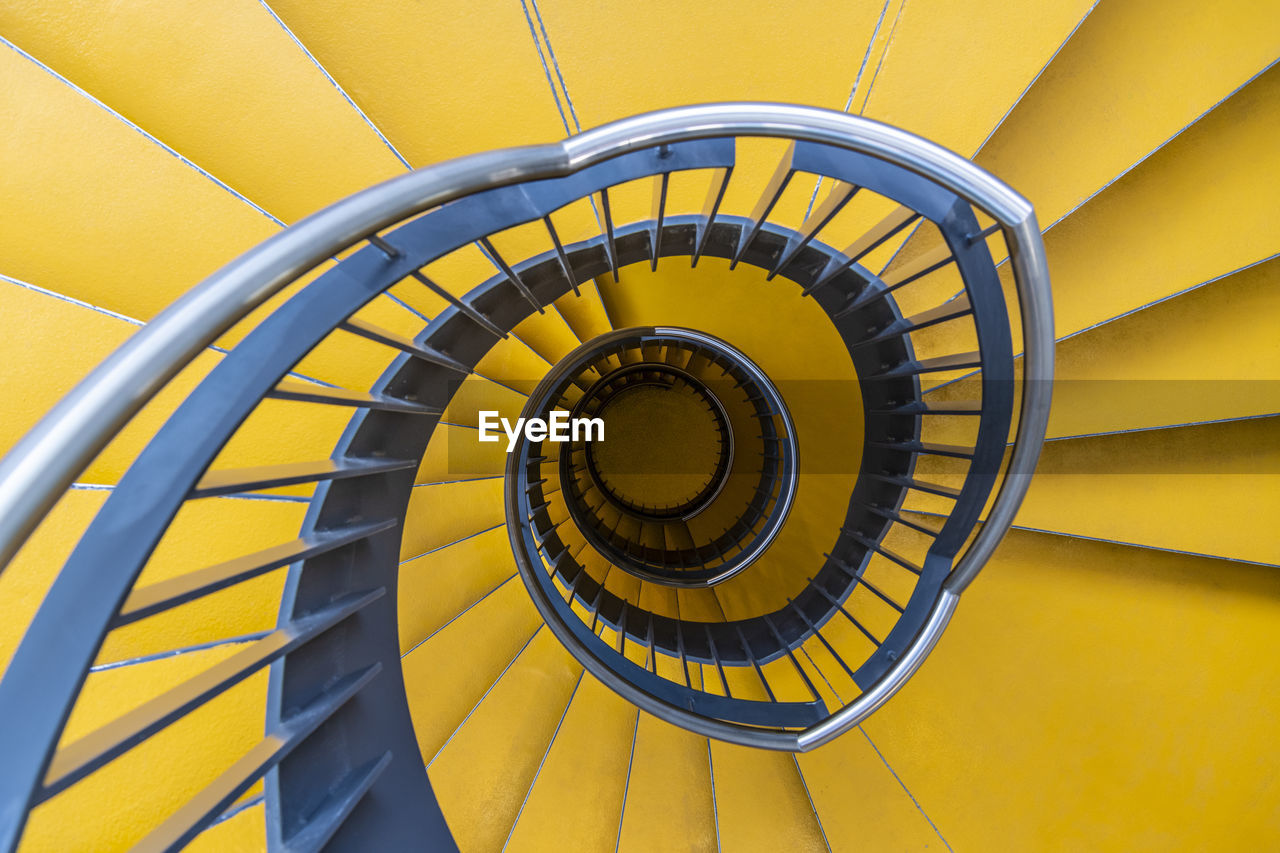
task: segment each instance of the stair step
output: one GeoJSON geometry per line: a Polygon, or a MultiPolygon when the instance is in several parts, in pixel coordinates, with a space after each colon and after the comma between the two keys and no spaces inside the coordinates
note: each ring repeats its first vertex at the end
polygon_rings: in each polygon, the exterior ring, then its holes
{"type": "Polygon", "coordinates": [[[922,850],[940,846],[940,837],[918,805],[878,754],[859,728],[812,752],[796,755],[795,759],[831,849],[922,850]],[[855,790],[860,793],[855,798],[848,794],[855,790]]]}
{"type": "Polygon", "coordinates": [[[1276,341],[1274,318],[1280,315],[1280,260],[1272,260],[1059,343],[1056,354],[1054,398],[1048,433],[1052,437],[1145,428],[1280,413],[1280,348],[1276,341]]]}
{"type": "Polygon", "coordinates": [[[782,849],[800,851],[827,851],[828,847],[793,757],[789,754],[760,750],[714,741],[711,745],[711,763],[715,794],[715,806],[720,846],[721,850],[782,849]]]}
{"type": "Polygon", "coordinates": [[[602,850],[616,845],[628,777],[628,762],[637,720],[637,709],[589,675],[581,681],[514,826],[506,849],[517,851],[541,851],[549,849],[602,850]],[[574,818],[566,819],[564,804],[565,791],[576,791],[574,818]]]}
{"type": "Polygon", "coordinates": [[[400,556],[402,560],[413,559],[435,549],[488,529],[505,522],[503,479],[478,479],[473,480],[417,486],[412,491],[406,512],[400,556]]]}
{"type": "Polygon", "coordinates": [[[566,135],[555,109],[547,109],[547,82],[537,54],[532,48],[530,30],[522,15],[486,20],[486,49],[493,58],[503,57],[502,86],[494,87],[492,79],[458,79],[454,71],[475,57],[469,45],[477,21],[474,13],[456,9],[436,8],[426,13],[409,0],[397,0],[374,14],[351,15],[349,9],[320,9],[305,3],[272,3],[272,9],[333,77],[350,93],[357,93],[360,106],[372,121],[416,168],[469,153],[514,145],[543,143],[566,135]],[[448,81],[451,95],[443,100],[435,93],[402,90],[403,74],[418,79],[448,81]],[[511,118],[511,127],[498,128],[458,105],[486,103],[511,118]],[[420,42],[425,31],[442,41],[439,49],[423,53],[420,42]],[[444,126],[452,128],[446,135],[438,131],[444,126]],[[380,45],[372,55],[367,46],[380,45]]]}
{"type": "Polygon", "coordinates": [[[542,624],[520,579],[514,578],[433,635],[430,640],[404,654],[402,661],[406,692],[418,742],[425,761],[429,762],[464,721],[503,672],[516,658],[542,624]]]}
{"type": "Polygon", "coordinates": [[[515,576],[516,568],[507,531],[504,524],[406,562],[401,566],[398,596],[398,625],[401,652],[405,653],[515,576]]]}
{"type": "Polygon", "coordinates": [[[434,429],[414,480],[419,484],[449,483],[504,476],[507,458],[505,434],[500,442],[479,442],[476,428],[440,422],[434,429]]]}
{"type": "Polygon", "coordinates": [[[217,36],[175,8],[154,15],[137,7],[111,10],[91,6],[55,16],[34,14],[18,7],[8,7],[1,22],[5,35],[94,95],[281,218],[292,221],[370,185],[404,172],[406,168],[263,6],[247,4],[218,10],[217,36]],[[162,85],[153,69],[169,68],[162,85]],[[239,94],[232,100],[224,96],[229,85],[239,94]]]}
{"type": "Polygon", "coordinates": [[[86,96],[79,93],[7,45],[0,45],[0,75],[8,82],[0,101],[4,114],[22,117],[22,130],[0,154],[0,171],[22,178],[13,198],[40,199],[40,203],[24,205],[20,216],[10,217],[0,244],[5,261],[4,274],[140,320],[148,320],[205,276],[278,231],[278,224],[86,96]],[[68,249],[66,237],[72,223],[82,222],[86,211],[98,211],[93,228],[81,228],[73,251],[68,249]],[[83,146],[84,139],[97,140],[92,147],[83,146]],[[130,188],[122,199],[120,187],[130,188]]]}
{"type": "Polygon", "coordinates": [[[578,686],[583,670],[546,629],[539,632],[428,767],[432,785],[456,842],[464,849],[497,850],[505,842],[578,686]]]}
{"type": "Polygon", "coordinates": [[[636,712],[637,723],[632,747],[614,758],[629,767],[623,812],[618,833],[617,849],[626,853],[645,853],[656,850],[717,851],[718,845],[707,739],[670,725],[646,714],[636,712]]]}
{"type": "MultiPolygon", "coordinates": [[[[478,427],[481,411],[496,412],[498,418],[506,418],[513,426],[519,418],[528,398],[515,390],[484,378],[473,377],[462,380],[452,387],[457,389],[440,419],[452,424],[478,427]]],[[[508,440],[499,422],[495,432],[501,440],[496,443],[505,454],[508,440]]],[[[494,415],[489,418],[490,433],[493,433],[494,415]]],[[[478,435],[473,432],[470,440],[479,442],[478,435]]]]}
{"type": "MultiPolygon", "coordinates": [[[[1240,802],[1273,800],[1271,768],[1253,758],[1268,749],[1280,662],[1274,655],[1241,655],[1239,650],[1268,642],[1280,617],[1280,575],[1268,568],[1016,531],[1009,534],[929,660],[906,688],[862,726],[894,772],[953,849],[1033,849],[1053,842],[1063,826],[1087,840],[1124,837],[1124,845],[1158,845],[1167,828],[1132,810],[1133,801],[1161,803],[1160,809],[1191,810],[1200,817],[1179,827],[1179,844],[1211,848],[1220,842],[1223,821],[1247,844],[1272,832],[1264,819],[1241,817],[1240,802]],[[1103,797],[1079,780],[1093,777],[1104,754],[1107,779],[1124,781],[1128,794],[1119,800],[1103,797]],[[1218,780],[1209,790],[1196,784],[1194,768],[1210,768],[1218,780]],[[994,826],[989,818],[992,807],[1007,817],[994,826]],[[1193,680],[1196,702],[1182,705],[1193,680]],[[1045,755],[1054,755],[1054,771],[1045,774],[1045,755]],[[1006,691],[999,684],[1025,683],[1026,689],[1006,691]]],[[[854,731],[835,744],[861,737],[854,731]]]]}
{"type": "Polygon", "coordinates": [[[1015,523],[1025,526],[1230,558],[1280,564],[1280,544],[1271,525],[1263,522],[1280,511],[1280,432],[1275,418],[1240,421],[1047,442],[1037,472],[1015,523]],[[1234,506],[1241,511],[1223,511],[1234,506]]]}
{"type": "MultiPolygon", "coordinates": [[[[887,49],[878,74],[862,83],[869,95],[862,114],[908,128],[965,156],[972,156],[1094,6],[1089,0],[1076,0],[1045,10],[1028,7],[1000,12],[989,7],[973,8],[942,4],[917,7],[904,3],[905,11],[890,32],[891,48],[887,49]],[[1010,51],[1007,36],[1011,29],[1019,34],[1018,49],[1010,51]],[[953,61],[939,64],[937,57],[946,54],[953,61]]],[[[855,93],[860,104],[864,93],[855,93]]]]}
{"type": "Polygon", "coordinates": [[[1032,201],[1042,228],[1051,225],[1079,203],[1190,126],[1276,58],[1274,40],[1250,10],[1241,8],[1225,15],[1190,0],[1143,0],[1124,4],[1101,4],[1092,12],[975,159],[1032,201]],[[1183,52],[1190,46],[1214,61],[1203,65],[1181,61],[1183,52]],[[1126,92],[1142,92],[1140,101],[1125,102],[1115,85],[1123,79],[1126,92]],[[1072,157],[1045,156],[1047,144],[1055,151],[1077,151],[1072,157]],[[1120,44],[1118,33],[1132,34],[1120,44]],[[1161,26],[1149,26],[1159,18],[1161,26]]]}
{"type": "MultiPolygon", "coordinates": [[[[183,784],[185,790],[198,790],[262,739],[263,709],[266,700],[268,673],[264,668],[197,711],[184,722],[163,730],[40,807],[29,821],[22,843],[35,849],[68,850],[101,848],[103,836],[102,823],[82,819],[85,813],[117,815],[126,822],[111,837],[112,842],[129,848],[173,812],[174,784],[183,784]],[[139,773],[137,767],[166,768],[164,773],[139,773]],[[208,730],[211,736],[191,738],[192,730],[208,730]]],[[[90,673],[70,718],[61,743],[68,744],[222,662],[246,648],[244,644],[232,644],[90,673]]]]}

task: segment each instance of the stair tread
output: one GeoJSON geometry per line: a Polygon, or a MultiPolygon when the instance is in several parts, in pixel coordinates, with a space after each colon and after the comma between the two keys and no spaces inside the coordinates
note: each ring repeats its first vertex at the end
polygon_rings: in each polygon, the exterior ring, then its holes
{"type": "Polygon", "coordinates": [[[1123,4],[1102,4],[1092,12],[975,159],[1032,200],[1042,227],[1048,227],[1075,206],[1189,126],[1275,59],[1275,41],[1259,19],[1261,8],[1216,9],[1188,0],[1144,0],[1123,4]],[[1184,62],[1182,53],[1189,44],[1215,60],[1207,65],[1184,62]],[[1158,18],[1161,26],[1148,25],[1158,18]]]}
{"type": "Polygon", "coordinates": [[[939,836],[920,807],[878,754],[859,728],[810,753],[798,754],[795,759],[831,849],[919,850],[937,845],[939,836]]]}
{"type": "Polygon", "coordinates": [[[285,220],[294,220],[376,182],[403,172],[406,168],[264,7],[247,3],[229,5],[218,9],[216,31],[191,19],[189,10],[176,7],[158,13],[141,7],[78,7],[57,15],[37,14],[34,3],[7,4],[0,21],[5,35],[100,99],[285,220]],[[236,98],[225,97],[230,88],[237,92],[236,98]]]}
{"type": "Polygon", "coordinates": [[[645,853],[656,850],[716,851],[718,847],[707,740],[643,713],[639,713],[633,748],[617,758],[630,765],[617,849],[629,853],[645,853]]]}
{"type": "MultiPolygon", "coordinates": [[[[1049,438],[1167,427],[1280,413],[1280,347],[1270,321],[1280,310],[1280,260],[1271,260],[1061,341],[1056,350],[1054,400],[1048,430],[1049,438]]],[[[978,393],[980,378],[975,375],[926,395],[933,406],[978,393]]],[[[966,426],[953,420],[931,420],[924,425],[931,437],[943,436],[966,426]]]]}
{"type": "Polygon", "coordinates": [[[1169,824],[1151,820],[1152,812],[1198,816],[1179,825],[1179,844],[1213,848],[1227,825],[1234,844],[1267,844],[1269,806],[1241,812],[1241,802],[1274,803],[1270,767],[1255,757],[1266,753],[1280,663],[1274,655],[1240,654],[1240,649],[1265,648],[1272,642],[1280,609],[1280,575],[1268,568],[1013,531],[998,550],[927,663],[900,694],[863,725],[885,759],[954,849],[1033,849],[1055,845],[1068,833],[1088,845],[1118,837],[1126,847],[1161,844],[1169,824]],[[1127,791],[1123,798],[1099,797],[1097,787],[1080,782],[1101,777],[1127,791]],[[1213,772],[1215,783],[1207,788],[1196,781],[1198,772],[1213,772]],[[1150,809],[1133,809],[1134,802],[1151,803],[1150,809]]]}
{"type": "MultiPolygon", "coordinates": [[[[1018,525],[1160,548],[1266,563],[1280,563],[1280,545],[1264,520],[1280,512],[1280,434],[1274,417],[1052,441],[1044,445],[1036,475],[1015,521],[1018,525]]],[[[956,480],[954,461],[931,456],[918,462],[916,475],[946,482],[956,480]]],[[[912,493],[903,507],[949,513],[951,501],[912,493]]]]}
{"type": "MultiPolygon", "coordinates": [[[[163,730],[41,806],[26,828],[23,843],[37,849],[93,849],[102,847],[103,829],[101,823],[81,819],[84,814],[110,813],[124,820],[111,834],[111,842],[127,847],[136,843],[156,824],[156,800],[171,796],[176,779],[200,789],[262,738],[262,710],[266,700],[268,673],[262,669],[176,725],[163,730]],[[172,772],[157,774],[139,773],[138,767],[172,767],[172,772]],[[195,763],[177,765],[173,757],[178,755],[195,763]],[[206,736],[191,738],[191,731],[206,731],[206,736]]],[[[62,743],[71,742],[234,655],[246,646],[232,644],[90,673],[68,721],[62,743]]]]}
{"type": "Polygon", "coordinates": [[[824,851],[828,849],[808,795],[792,755],[785,753],[759,750],[716,741],[711,743],[711,760],[715,789],[715,805],[721,850],[778,849],[824,851]]]}
{"type": "Polygon", "coordinates": [[[23,205],[21,215],[10,219],[0,238],[0,249],[6,259],[5,274],[146,321],[215,269],[275,233],[279,225],[11,48],[0,49],[0,73],[9,83],[0,102],[6,114],[23,117],[21,131],[4,150],[0,165],[6,174],[22,177],[22,184],[13,188],[14,198],[40,199],[40,203],[23,205]],[[98,211],[93,228],[78,229],[73,251],[66,242],[68,223],[80,222],[86,210],[98,211]],[[84,139],[95,139],[94,146],[83,146],[84,139]],[[131,191],[122,197],[122,185],[131,191]]]}
{"type": "Polygon", "coordinates": [[[516,568],[506,529],[503,525],[406,562],[400,566],[398,600],[398,624],[401,654],[406,652],[516,575],[516,568]]]}
{"type": "Polygon", "coordinates": [[[448,743],[429,764],[429,773],[436,796],[449,820],[449,828],[461,849],[498,850],[507,838],[582,674],[582,670],[551,633],[545,630],[538,633],[448,743]]]}
{"type": "Polygon", "coordinates": [[[513,578],[422,644],[403,655],[403,667],[406,692],[420,749],[425,761],[430,761],[481,700],[487,691],[527,644],[542,624],[519,578],[513,578]]]}
{"type": "Polygon", "coordinates": [[[370,14],[366,6],[354,0],[327,7],[291,0],[276,0],[271,7],[345,91],[353,94],[368,117],[416,168],[473,152],[514,145],[543,143],[563,136],[565,131],[556,112],[548,108],[547,83],[523,15],[485,15],[485,54],[502,65],[501,86],[489,76],[470,78],[455,71],[475,61],[475,10],[443,7],[426,10],[409,0],[397,0],[370,14]],[[449,94],[441,98],[440,88],[418,89],[402,85],[405,79],[447,81],[449,94]],[[483,116],[469,107],[482,102],[495,112],[483,116]],[[421,50],[424,32],[437,44],[429,51],[421,50]],[[498,126],[488,118],[493,113],[510,119],[498,126]]]}
{"type": "Polygon", "coordinates": [[[892,34],[892,44],[880,68],[862,114],[912,130],[970,157],[1009,111],[1090,11],[1093,3],[1078,0],[1055,5],[1052,11],[1036,7],[998,10],[978,4],[908,3],[892,34]],[[1011,45],[1006,35],[1012,30],[1019,33],[1017,46],[1011,45]],[[938,55],[952,57],[946,64],[937,62],[938,55]]]}
{"type": "Polygon", "coordinates": [[[413,488],[406,511],[400,555],[401,560],[412,559],[432,550],[505,522],[502,479],[474,479],[423,485],[413,488]]]}
{"type": "Polygon", "coordinates": [[[627,782],[628,763],[637,717],[635,708],[589,675],[582,680],[513,829],[506,849],[536,851],[556,848],[574,850],[602,850],[616,845],[627,782]],[[573,820],[566,820],[565,797],[572,790],[575,804],[573,820]]]}

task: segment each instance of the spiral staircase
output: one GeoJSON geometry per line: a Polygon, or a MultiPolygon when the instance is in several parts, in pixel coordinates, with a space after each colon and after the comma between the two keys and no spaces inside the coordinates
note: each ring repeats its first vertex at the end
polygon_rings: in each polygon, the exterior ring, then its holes
{"type": "Polygon", "coordinates": [[[0,8],[5,114],[0,268],[7,392],[0,488],[0,849],[180,849],[1268,849],[1280,842],[1275,642],[1280,621],[1277,238],[1280,6],[1099,1],[1010,8],[929,0],[723,8],[527,3],[433,10],[408,2],[44,5],[24,0],[0,8]],[[479,440],[482,411],[526,419],[559,411],[601,419],[605,441],[479,440]]]}

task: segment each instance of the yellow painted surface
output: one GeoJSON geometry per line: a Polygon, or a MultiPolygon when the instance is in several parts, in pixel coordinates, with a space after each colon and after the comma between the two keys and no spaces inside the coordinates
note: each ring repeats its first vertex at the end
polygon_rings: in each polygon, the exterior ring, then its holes
{"type": "Polygon", "coordinates": [[[0,13],[0,33],[84,89],[282,219],[292,221],[363,188],[404,171],[405,167],[259,2],[238,0],[213,6],[185,0],[179,3],[149,2],[110,5],[88,2],[61,4],[55,9],[36,2],[9,3],[0,13]]]}
{"type": "Polygon", "coordinates": [[[7,83],[0,92],[0,109],[8,117],[0,134],[0,169],[6,176],[6,227],[0,230],[0,254],[6,275],[145,320],[226,262],[276,232],[276,224],[10,48],[0,50],[0,75],[7,83]]]}
{"type": "Polygon", "coordinates": [[[870,849],[879,850],[912,850],[943,849],[942,843],[924,815],[888,769],[860,730],[856,730],[813,752],[795,756],[808,793],[819,816],[826,839],[834,851],[870,849]]]}
{"type": "Polygon", "coordinates": [[[615,845],[627,784],[627,764],[622,757],[630,754],[637,716],[635,708],[587,674],[578,686],[564,720],[513,829],[507,849],[514,851],[542,851],[551,849],[604,850],[615,845]],[[576,795],[573,819],[566,819],[564,796],[570,790],[576,795]]]}
{"type": "Polygon", "coordinates": [[[53,581],[81,534],[106,499],[107,492],[76,490],[64,495],[44,520],[11,563],[0,574],[0,600],[3,604],[4,619],[0,619],[0,674],[6,668],[24,633],[53,581]]]}
{"type": "Polygon", "coordinates": [[[438,425],[433,433],[418,470],[417,481],[424,484],[450,482],[465,479],[503,475],[507,459],[505,438],[499,442],[478,442],[477,430],[463,426],[453,426],[443,423],[438,425]]]}
{"type": "Polygon", "coordinates": [[[503,526],[405,563],[400,568],[398,600],[398,627],[402,654],[517,573],[507,529],[503,526]]]}
{"type": "Polygon", "coordinates": [[[1280,792],[1272,760],[1276,726],[1274,687],[1280,673],[1275,655],[1245,653],[1273,646],[1280,618],[1280,577],[1265,568],[1014,531],[964,598],[949,630],[920,673],[864,727],[953,849],[1048,850],[1269,849],[1276,845],[1280,792]]]}
{"type": "MultiPolygon", "coordinates": [[[[1276,665],[1239,649],[1274,647],[1277,581],[1266,568],[1014,532],[923,672],[867,726],[901,784],[858,732],[797,761],[787,756],[713,745],[637,712],[590,678],[583,680],[556,742],[546,751],[579,671],[540,623],[518,578],[483,597],[513,571],[504,527],[420,556],[502,522],[501,479],[415,488],[403,545],[400,633],[406,655],[405,678],[424,760],[431,760],[519,652],[520,656],[430,770],[463,849],[499,849],[523,803],[513,848],[602,848],[655,849],[821,849],[816,809],[833,849],[940,848],[926,813],[956,849],[1274,848],[1280,795],[1270,764],[1276,665]],[[568,789],[584,814],[564,817],[568,789]]],[[[974,152],[1089,9],[1087,0],[1009,8],[933,0],[779,8],[592,7],[547,0],[538,4],[583,126],[662,106],[715,99],[788,100],[841,108],[858,77],[851,109],[914,129],[966,154],[974,152]]],[[[260,4],[242,0],[213,11],[183,3],[41,8],[25,0],[0,11],[0,32],[285,220],[402,169],[393,155],[260,4]]],[[[10,49],[0,46],[5,228],[0,229],[0,272],[143,319],[277,228],[269,219],[10,49]]],[[[824,317],[788,283],[707,259],[693,272],[677,260],[593,284],[529,320],[483,359],[479,372],[525,391],[581,338],[606,331],[605,304],[618,325],[672,322],[710,331],[745,349],[784,390],[801,434],[804,475],[795,512],[769,556],[720,591],[732,616],[776,609],[821,562],[845,508],[862,438],[853,370],[824,317]]],[[[1275,57],[1270,4],[1243,0],[1226,8],[1115,0],[1096,9],[983,150],[980,160],[1033,198],[1045,225],[1174,134],[1275,57]]],[[[1269,71],[1048,233],[1061,336],[1274,254],[1277,73],[1269,71]]],[[[400,0],[332,5],[272,0],[272,6],[415,166],[490,147],[558,139],[564,129],[520,3],[432,9],[400,0]]],[[[1280,511],[1274,422],[1250,422],[1051,443],[1018,524],[1280,564],[1268,520],[1280,511]]],[[[1067,341],[1058,349],[1063,380],[1276,380],[1274,261],[1067,341]]],[[[24,850],[126,847],[261,736],[265,678],[258,676],[34,813],[24,850]]],[[[0,313],[17,318],[0,350],[8,407],[0,416],[2,449],[134,329],[126,323],[0,281],[0,313]]],[[[303,506],[218,499],[191,505],[144,575],[156,580],[295,537],[303,506]]],[[[1063,434],[1275,412],[1270,393],[1181,393],[1171,386],[1143,397],[1077,392],[1063,383],[1051,430],[1063,434]]],[[[284,574],[280,572],[111,635],[102,661],[269,626],[284,574]]],[[[103,493],[74,492],[0,581],[0,666],[103,493]]],[[[218,459],[222,468],[327,456],[350,411],[269,402],[218,459]]],[[[93,675],[71,725],[81,733],[229,653],[219,649],[93,675]]],[[[462,427],[439,427],[418,476],[424,482],[500,474],[506,455],[462,427]]],[[[92,465],[84,480],[110,484],[218,356],[206,353],[92,465]]],[[[396,353],[338,332],[298,368],[324,380],[365,389],[396,353]]],[[[724,210],[746,213],[765,184],[784,145],[745,141],[724,210]]],[[[209,831],[196,843],[211,850],[261,849],[260,805],[209,831]]],[[[473,249],[439,265],[439,282],[459,294],[496,273],[473,249]]],[[[482,380],[471,383],[449,413],[519,409],[523,399],[482,380]]],[[[831,230],[840,246],[889,210],[888,201],[862,197],[831,230]]],[[[383,298],[360,316],[410,336],[422,320],[383,298]]],[[[773,218],[797,225],[810,198],[812,177],[795,178],[773,218]]],[[[647,217],[651,180],[617,191],[618,221],[647,217]]],[[[911,311],[955,290],[947,270],[902,293],[911,311]]],[[[863,589],[847,605],[878,633],[892,624],[887,608],[863,589]]],[[[527,227],[495,240],[509,261],[550,246],[527,227]]],[[[673,212],[701,202],[708,174],[672,179],[673,212]]],[[[911,579],[879,557],[867,574],[901,601],[911,579]]],[[[593,233],[587,206],[558,217],[566,242],[593,233]]],[[[839,616],[822,629],[839,648],[863,648],[861,635],[839,616]]],[[[408,281],[395,292],[430,317],[445,303],[408,281]]],[[[681,612],[716,619],[720,606],[707,596],[682,595],[681,612]]],[[[673,598],[629,582],[625,595],[668,612],[673,598]]],[[[962,342],[941,330],[916,341],[922,352],[962,342]]],[[[753,672],[736,669],[734,694],[757,695],[753,672]]],[[[804,649],[825,673],[835,663],[812,641],[804,649]]],[[[931,459],[921,470],[945,482],[949,467],[931,459]]],[[[851,685],[828,673],[845,702],[851,685]]],[[[893,240],[867,262],[887,261],[893,240]]]]}
{"type": "Polygon", "coordinates": [[[1280,67],[1265,74],[1046,235],[1045,243],[1054,290],[1057,335],[1062,336],[1266,258],[1276,252],[1274,198],[1280,190],[1280,170],[1257,168],[1259,163],[1274,162],[1274,141],[1280,130],[1280,67]]]}
{"type": "Polygon", "coordinates": [[[911,0],[905,3],[866,101],[865,115],[912,131],[970,157],[1093,6],[1093,0],[1071,0],[1067,2],[995,6],[976,0],[911,0]]]}
{"type": "Polygon", "coordinates": [[[274,0],[272,7],[311,52],[415,167],[490,148],[554,141],[565,135],[526,21],[518,5],[494,2],[456,6],[427,6],[408,0],[382,0],[374,4],[353,0],[323,6],[298,0],[274,0]]]}
{"type": "MultiPolygon", "coordinates": [[[[33,426],[79,380],[134,332],[136,327],[103,314],[6,282],[0,282],[0,313],[23,319],[0,344],[0,353],[6,366],[0,381],[9,398],[23,400],[23,405],[6,406],[0,414],[0,450],[6,450],[33,426]]],[[[221,468],[327,458],[350,415],[349,410],[308,406],[307,417],[298,417],[298,404],[268,401],[248,420],[217,460],[221,468]]],[[[111,484],[115,482],[182,400],[222,357],[207,350],[150,402],[79,476],[82,482],[111,484]]]]}
{"type": "Polygon", "coordinates": [[[401,548],[401,559],[408,559],[502,523],[505,517],[502,504],[503,482],[500,478],[465,482],[421,486],[414,489],[408,505],[401,548]]]}
{"type": "Polygon", "coordinates": [[[611,327],[594,281],[588,280],[579,284],[581,296],[566,295],[557,300],[556,307],[574,332],[576,336],[585,341],[610,331],[611,327]]]}
{"type": "MultiPolygon", "coordinates": [[[[452,424],[479,427],[480,411],[498,412],[498,417],[506,418],[513,423],[519,418],[527,397],[497,383],[474,377],[468,377],[459,384],[457,391],[442,415],[442,420],[452,424]]],[[[497,430],[502,439],[497,443],[505,453],[507,439],[498,425],[497,430]]],[[[478,442],[478,434],[472,429],[470,439],[478,442]]]]}
{"type": "MultiPolygon", "coordinates": [[[[1280,69],[1279,65],[1259,77],[1192,127],[1045,234],[1044,240],[1053,292],[1056,336],[1064,337],[1267,259],[1276,253],[1274,196],[1280,191],[1280,171],[1257,166],[1274,160],[1274,139],[1280,131],[1280,69]]],[[[1009,304],[1015,305],[1012,277],[1007,264],[999,268],[1009,304]]],[[[1021,351],[1020,317],[1015,310],[1010,318],[1017,353],[1021,351]]],[[[946,333],[934,339],[940,351],[963,351],[958,343],[950,350],[946,333]]]]}
{"type": "MultiPolygon", "coordinates": [[[[184,504],[140,576],[135,589],[194,571],[296,539],[307,508],[304,503],[215,498],[184,504]]],[[[109,633],[99,653],[98,662],[111,662],[275,628],[287,568],[281,568],[109,633]]]]}
{"type": "Polygon", "coordinates": [[[1044,228],[1178,133],[1277,58],[1274,22],[1280,9],[1275,0],[1240,0],[1219,5],[1183,0],[1128,0],[1100,3],[976,158],[977,162],[1011,184],[1032,201],[1044,228]],[[1188,61],[1189,56],[1212,57],[1212,61],[1188,61]]]}
{"type": "MultiPolygon", "coordinates": [[[[303,504],[218,498],[186,504],[139,578],[142,585],[170,578],[296,538],[306,508],[303,504]],[[239,531],[233,538],[226,535],[228,530],[239,531]]],[[[109,633],[96,659],[100,663],[107,663],[273,628],[276,622],[284,573],[280,570],[109,633]]],[[[6,664],[50,585],[78,539],[109,493],[102,491],[72,491],[66,496],[16,560],[0,577],[0,597],[5,603],[4,629],[0,637],[0,663],[6,664]]]]}
{"type": "MultiPolygon", "coordinates": [[[[340,330],[335,330],[299,361],[294,369],[297,373],[356,390],[370,389],[401,351],[340,330]]],[[[421,318],[387,298],[379,298],[372,301],[354,315],[359,319],[378,327],[412,338],[417,336],[425,325],[421,318]]]]}
{"type": "Polygon", "coordinates": [[[403,669],[409,705],[424,762],[430,761],[480,700],[486,691],[539,628],[541,623],[520,579],[513,579],[433,637],[430,641],[403,657],[403,669]]]}
{"type": "Polygon", "coordinates": [[[723,851],[757,851],[784,849],[798,851],[821,851],[827,849],[810,801],[792,756],[784,753],[752,749],[716,741],[711,743],[711,762],[715,788],[716,817],[719,830],[719,849],[723,851]]]}
{"type": "Polygon", "coordinates": [[[852,4],[823,1],[807,4],[804,13],[763,2],[736,7],[731,15],[716,5],[697,6],[668,2],[637,6],[621,2],[605,2],[589,9],[567,0],[542,0],[539,5],[572,100],[584,128],[639,112],[692,103],[728,100],[792,101],[840,109],[847,98],[880,12],[881,3],[852,4]]]}
{"type": "MultiPolygon", "coordinates": [[[[109,764],[32,812],[20,850],[125,850],[131,846],[262,739],[267,680],[264,669],[109,764]]],[[[91,731],[245,647],[233,645],[91,674],[68,723],[63,743],[91,731]]]]}
{"type": "Polygon", "coordinates": [[[1280,413],[1280,335],[1275,335],[1275,318],[1280,315],[1280,260],[1273,260],[1062,342],[1057,346],[1054,399],[1048,434],[1062,436],[1280,413]]]}
{"type": "Polygon", "coordinates": [[[260,804],[245,809],[233,816],[201,833],[185,849],[194,853],[257,853],[266,849],[265,806],[260,804]]]}
{"type": "Polygon", "coordinates": [[[1046,445],[1036,475],[1015,524],[1223,557],[1280,564],[1280,540],[1268,520],[1280,517],[1280,432],[1273,417],[1254,420],[1050,442],[1046,445]]]}
{"type": "MultiPolygon", "coordinates": [[[[734,100],[795,102],[840,110],[848,99],[881,14],[882,3],[813,2],[799,15],[794,8],[759,2],[734,7],[731,12],[718,5],[665,2],[636,5],[611,0],[588,9],[567,0],[538,3],[566,84],[583,129],[645,111],[694,103],[734,100]]],[[[736,168],[724,206],[725,212],[746,215],[763,189],[785,145],[768,141],[739,143],[736,168]]],[[[813,182],[800,179],[776,212],[799,223],[812,190],[813,182]]],[[[630,202],[624,196],[619,222],[649,217],[650,184],[645,180],[630,202]]],[[[701,208],[707,177],[692,197],[677,187],[672,209],[691,213],[701,208]],[[694,206],[681,205],[680,199],[695,198],[694,206]]],[[[880,50],[891,23],[886,19],[876,48],[880,50]]],[[[864,84],[872,77],[869,69],[862,74],[864,84]]]]}
{"type": "MultiPolygon", "coordinates": [[[[617,849],[626,853],[644,853],[655,850],[713,851],[718,849],[707,740],[640,712],[629,762],[630,769],[617,849]]],[[[628,761],[628,752],[617,755],[619,761],[628,761]]]]}
{"type": "Polygon", "coordinates": [[[548,630],[542,632],[533,640],[429,768],[432,784],[456,842],[463,851],[499,850],[504,844],[571,698],[583,670],[548,630]]]}

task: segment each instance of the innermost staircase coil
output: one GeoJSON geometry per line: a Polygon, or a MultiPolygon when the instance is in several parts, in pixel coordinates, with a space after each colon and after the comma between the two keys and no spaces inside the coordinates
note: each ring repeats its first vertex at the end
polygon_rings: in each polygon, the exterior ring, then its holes
{"type": "Polygon", "coordinates": [[[764,552],[790,511],[797,482],[798,450],[794,428],[779,392],[756,365],[723,341],[688,329],[625,329],[599,338],[564,358],[531,397],[524,414],[536,416],[557,409],[570,409],[575,417],[601,418],[605,423],[604,442],[580,440],[559,445],[556,464],[545,463],[542,475],[560,487],[575,532],[610,564],[643,579],[670,586],[711,586],[742,572],[764,552]],[[682,415],[675,424],[660,422],[667,407],[682,415]]]}

